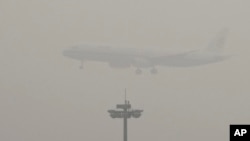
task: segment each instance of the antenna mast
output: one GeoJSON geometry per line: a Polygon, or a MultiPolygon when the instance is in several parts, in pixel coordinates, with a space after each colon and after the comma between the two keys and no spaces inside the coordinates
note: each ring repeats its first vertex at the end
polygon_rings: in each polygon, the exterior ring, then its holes
{"type": "Polygon", "coordinates": [[[126,87],[125,90],[125,104],[127,104],[126,95],[126,87]]]}
{"type": "Polygon", "coordinates": [[[123,119],[123,141],[128,141],[127,122],[128,119],[131,118],[138,118],[140,117],[142,112],[144,111],[142,110],[137,110],[139,109],[131,110],[131,105],[128,100],[127,102],[126,95],[126,88],[125,91],[125,104],[117,104],[116,107],[118,109],[122,109],[122,111],[120,110],[108,110],[108,113],[109,111],[111,117],[114,118],[119,118],[123,119]]]}

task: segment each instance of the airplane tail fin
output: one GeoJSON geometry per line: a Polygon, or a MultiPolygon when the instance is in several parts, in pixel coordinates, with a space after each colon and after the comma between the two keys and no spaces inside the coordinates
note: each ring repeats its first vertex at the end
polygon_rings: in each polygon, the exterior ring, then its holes
{"type": "Polygon", "coordinates": [[[222,30],[221,30],[217,36],[216,36],[214,40],[211,41],[205,50],[206,52],[215,53],[221,53],[223,50],[224,45],[226,37],[227,33],[228,35],[229,30],[228,29],[224,29],[222,30]]]}

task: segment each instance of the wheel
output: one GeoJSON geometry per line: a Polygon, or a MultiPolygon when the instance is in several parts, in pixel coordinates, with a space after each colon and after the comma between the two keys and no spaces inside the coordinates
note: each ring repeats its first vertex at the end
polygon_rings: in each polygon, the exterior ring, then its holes
{"type": "Polygon", "coordinates": [[[138,74],[136,75],[142,74],[142,70],[140,69],[136,69],[135,73],[138,74]]]}
{"type": "Polygon", "coordinates": [[[156,68],[152,68],[150,72],[152,73],[150,74],[157,74],[158,72],[156,68]]]}

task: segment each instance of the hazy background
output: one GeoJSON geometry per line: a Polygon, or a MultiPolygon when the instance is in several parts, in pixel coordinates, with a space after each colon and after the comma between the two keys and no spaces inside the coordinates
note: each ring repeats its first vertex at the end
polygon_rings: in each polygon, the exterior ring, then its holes
{"type": "Polygon", "coordinates": [[[214,140],[229,141],[229,124],[250,124],[249,101],[250,68],[249,64],[250,26],[250,2],[245,0],[145,0],[29,0],[0,0],[0,141],[101,141],[122,141],[122,119],[110,119],[107,109],[115,108],[116,104],[123,102],[125,87],[132,107],[144,109],[141,119],[129,119],[129,141],[169,141],[198,140],[209,141],[214,140]],[[225,46],[225,53],[236,55],[228,60],[214,64],[190,68],[157,67],[159,71],[159,75],[151,75],[147,69],[139,76],[134,74],[135,68],[125,69],[112,69],[107,64],[87,62],[84,70],[78,70],[80,62],[62,56],[62,50],[83,42],[92,43],[131,46],[141,49],[145,47],[155,49],[183,49],[187,50],[203,48],[221,29],[227,27],[230,31],[225,46]]]}

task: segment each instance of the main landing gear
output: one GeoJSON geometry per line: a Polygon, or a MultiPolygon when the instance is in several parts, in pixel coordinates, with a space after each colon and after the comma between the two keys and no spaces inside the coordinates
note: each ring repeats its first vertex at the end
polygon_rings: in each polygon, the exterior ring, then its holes
{"type": "Polygon", "coordinates": [[[151,74],[157,74],[158,72],[159,71],[155,68],[153,68],[150,70],[151,74]]]}
{"type": "MultiPolygon", "coordinates": [[[[157,74],[158,72],[159,71],[155,68],[152,68],[150,71],[151,74],[157,74]]],[[[137,68],[135,72],[138,76],[139,75],[142,74],[142,70],[139,68],[137,68]]]]}
{"type": "Polygon", "coordinates": [[[135,72],[138,76],[139,75],[142,74],[142,70],[138,68],[137,68],[135,72]]]}

